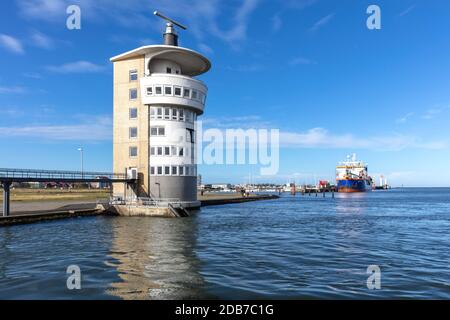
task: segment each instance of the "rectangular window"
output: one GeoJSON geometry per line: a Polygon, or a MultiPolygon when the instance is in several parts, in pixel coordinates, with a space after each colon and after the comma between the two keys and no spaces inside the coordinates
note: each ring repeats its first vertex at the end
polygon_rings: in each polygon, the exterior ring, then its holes
{"type": "Polygon", "coordinates": [[[181,109],[179,111],[179,119],[180,121],[184,121],[185,120],[184,115],[184,111],[185,110],[181,109]]]}
{"type": "Polygon", "coordinates": [[[194,135],[194,130],[190,129],[186,129],[186,141],[189,142],[193,143],[195,142],[194,135]]]}
{"type": "Polygon", "coordinates": [[[184,167],[183,166],[179,166],[179,174],[180,176],[184,175],[184,167]]]}
{"type": "Polygon", "coordinates": [[[175,86],[174,89],[174,95],[177,96],[181,97],[182,93],[182,91],[181,87],[179,87],[175,86]]]}
{"type": "Polygon", "coordinates": [[[129,111],[129,118],[132,119],[137,119],[138,115],[137,108],[130,108],[129,111]]]}
{"type": "Polygon", "coordinates": [[[170,174],[175,175],[177,175],[177,173],[178,169],[177,171],[178,167],[176,166],[172,166],[172,173],[170,174]]]}
{"type": "Polygon", "coordinates": [[[157,119],[163,119],[163,109],[161,108],[157,108],[157,119]]]}
{"type": "Polygon", "coordinates": [[[138,131],[137,127],[130,127],[129,130],[129,138],[137,138],[138,132],[138,131]]]}
{"type": "Polygon", "coordinates": [[[130,89],[129,92],[129,99],[132,100],[136,100],[138,95],[137,90],[138,89],[130,89]]]}
{"type": "Polygon", "coordinates": [[[157,147],[157,154],[158,156],[162,156],[163,152],[163,151],[162,147],[157,147]]]}
{"type": "Polygon", "coordinates": [[[158,95],[162,95],[162,87],[160,86],[155,86],[155,94],[158,95]]]}
{"type": "Polygon", "coordinates": [[[172,86],[165,86],[164,89],[165,90],[164,93],[166,95],[172,95],[172,86]]]}
{"type": "Polygon", "coordinates": [[[129,156],[132,157],[137,157],[137,147],[129,147],[129,156]]]}
{"type": "Polygon", "coordinates": [[[178,155],[181,157],[185,156],[184,155],[184,148],[183,147],[179,147],[179,150],[178,155]]]}
{"type": "Polygon", "coordinates": [[[152,107],[150,109],[150,119],[156,119],[156,108],[152,107]]]}
{"type": "Polygon", "coordinates": [[[178,110],[175,108],[173,108],[172,111],[172,120],[178,120],[178,110]]]}
{"type": "Polygon", "coordinates": [[[166,68],[166,73],[171,74],[172,73],[172,69],[169,67],[166,68]]]}
{"type": "Polygon", "coordinates": [[[147,94],[148,96],[153,95],[153,87],[147,87],[147,94]]]}
{"type": "Polygon", "coordinates": [[[150,135],[153,136],[164,136],[165,134],[165,128],[163,127],[151,127],[150,130],[150,135]]]}
{"type": "Polygon", "coordinates": [[[169,120],[170,120],[170,108],[166,107],[165,109],[164,107],[164,119],[169,120]]]}
{"type": "Polygon", "coordinates": [[[151,147],[150,150],[150,155],[154,156],[156,151],[155,148],[156,147],[151,147]]]}
{"type": "Polygon", "coordinates": [[[164,174],[166,175],[170,175],[170,167],[169,166],[165,166],[164,169],[164,174]]]}
{"type": "Polygon", "coordinates": [[[183,97],[188,98],[190,97],[190,89],[184,88],[183,95],[183,97]]]}
{"type": "Polygon", "coordinates": [[[191,98],[195,100],[197,100],[197,91],[196,90],[192,90],[192,97],[191,98]]]}
{"type": "Polygon", "coordinates": [[[186,166],[185,169],[185,175],[188,176],[190,175],[190,171],[189,168],[190,170],[189,166],[186,166]]]}
{"type": "Polygon", "coordinates": [[[177,148],[175,146],[171,146],[171,154],[172,156],[176,156],[177,154],[177,148]]]}
{"type": "Polygon", "coordinates": [[[132,81],[137,81],[138,79],[138,74],[137,70],[131,70],[129,73],[129,79],[130,83],[132,81]]]}
{"type": "Polygon", "coordinates": [[[166,156],[170,156],[170,148],[171,147],[167,146],[165,147],[164,148],[164,155],[166,156]]]}
{"type": "Polygon", "coordinates": [[[151,166],[153,167],[150,167],[150,173],[151,175],[155,175],[155,167],[151,166]]]}
{"type": "Polygon", "coordinates": [[[157,169],[157,175],[162,175],[163,171],[162,166],[158,166],[157,169]]]}

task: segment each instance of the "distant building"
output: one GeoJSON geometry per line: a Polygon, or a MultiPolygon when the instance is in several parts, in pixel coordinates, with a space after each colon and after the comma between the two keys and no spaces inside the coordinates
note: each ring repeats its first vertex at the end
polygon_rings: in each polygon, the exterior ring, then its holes
{"type": "Polygon", "coordinates": [[[231,184],[212,184],[211,187],[212,189],[225,190],[233,188],[231,184]]]}
{"type": "MultiPolygon", "coordinates": [[[[94,182],[90,183],[90,187],[96,189],[109,189],[111,187],[111,183],[103,181],[98,181],[100,182],[94,182]]],[[[98,176],[100,177],[96,177],[96,179],[106,178],[108,177],[104,177],[98,176]]]]}

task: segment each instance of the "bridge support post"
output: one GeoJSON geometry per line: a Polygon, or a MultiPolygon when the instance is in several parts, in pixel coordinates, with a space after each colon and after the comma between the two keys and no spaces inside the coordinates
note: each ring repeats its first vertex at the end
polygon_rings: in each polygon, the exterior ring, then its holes
{"type": "Polygon", "coordinates": [[[3,216],[6,217],[10,215],[10,190],[11,182],[3,182],[3,216]]]}

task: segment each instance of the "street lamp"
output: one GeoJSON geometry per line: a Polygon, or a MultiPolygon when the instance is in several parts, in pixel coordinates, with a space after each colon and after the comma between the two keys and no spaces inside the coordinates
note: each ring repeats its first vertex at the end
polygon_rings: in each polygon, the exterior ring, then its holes
{"type": "Polygon", "coordinates": [[[83,155],[83,148],[81,147],[77,149],[79,150],[77,151],[80,151],[81,161],[81,175],[83,179],[84,174],[84,170],[83,155]]]}

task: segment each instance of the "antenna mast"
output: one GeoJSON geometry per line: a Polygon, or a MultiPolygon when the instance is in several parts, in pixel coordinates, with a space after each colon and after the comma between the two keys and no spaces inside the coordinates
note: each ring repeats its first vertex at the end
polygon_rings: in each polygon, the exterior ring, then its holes
{"type": "Polygon", "coordinates": [[[174,25],[184,30],[187,30],[187,27],[168,17],[167,17],[159,12],[158,11],[154,11],[154,15],[155,15],[167,21],[165,33],[163,34],[164,44],[165,45],[178,46],[178,36],[174,27],[174,25]]]}

